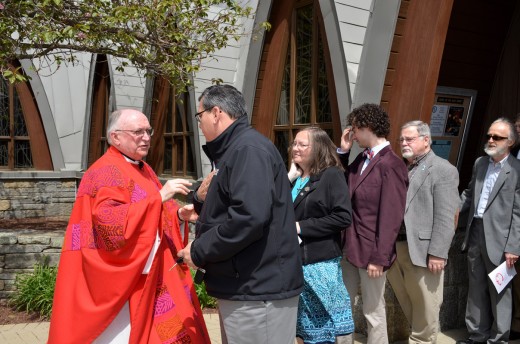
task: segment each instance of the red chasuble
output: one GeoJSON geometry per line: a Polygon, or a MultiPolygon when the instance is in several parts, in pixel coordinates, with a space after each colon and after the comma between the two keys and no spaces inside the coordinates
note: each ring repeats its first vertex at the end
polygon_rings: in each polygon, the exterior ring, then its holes
{"type": "Polygon", "coordinates": [[[180,264],[170,271],[177,253],[186,243],[182,241],[177,214],[178,205],[172,200],[162,203],[159,191],[162,186],[152,169],[146,164],[142,167],[129,163],[117,149],[110,147],[106,154],[102,157],[84,174],[66,232],[59,265],[48,343],[90,343],[102,333],[117,315],[125,303],[129,301],[131,330],[129,343],[210,343],[200,307],[187,266],[180,264]],[[142,274],[158,232],[161,241],[148,274],[142,274]]]}

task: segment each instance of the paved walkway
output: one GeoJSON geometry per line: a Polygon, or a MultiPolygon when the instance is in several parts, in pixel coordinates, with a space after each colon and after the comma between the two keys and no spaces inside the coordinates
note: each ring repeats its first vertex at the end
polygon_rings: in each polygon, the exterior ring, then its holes
{"type": "MultiPolygon", "coordinates": [[[[46,343],[49,327],[49,322],[44,322],[40,323],[34,323],[10,325],[0,325],[0,343],[11,344],[42,344],[46,343]]],[[[221,344],[219,319],[218,314],[205,314],[204,316],[210,336],[212,344],[221,344]]],[[[465,329],[459,329],[455,330],[450,330],[440,334],[437,343],[440,344],[454,344],[457,340],[466,338],[467,334],[465,329]]],[[[366,337],[357,334],[355,344],[366,344],[366,337]]],[[[520,340],[510,341],[510,344],[520,344],[520,340]]],[[[394,343],[397,344],[403,344],[407,341],[394,343]]]]}

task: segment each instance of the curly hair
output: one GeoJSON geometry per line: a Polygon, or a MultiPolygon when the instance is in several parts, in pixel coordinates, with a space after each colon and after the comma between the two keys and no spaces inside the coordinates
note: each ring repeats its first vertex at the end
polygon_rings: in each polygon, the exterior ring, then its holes
{"type": "Polygon", "coordinates": [[[380,105],[374,104],[370,104],[366,103],[354,109],[348,116],[347,125],[351,125],[360,128],[367,128],[373,132],[377,137],[382,137],[387,138],[390,132],[390,124],[389,117],[387,113],[380,105]]]}

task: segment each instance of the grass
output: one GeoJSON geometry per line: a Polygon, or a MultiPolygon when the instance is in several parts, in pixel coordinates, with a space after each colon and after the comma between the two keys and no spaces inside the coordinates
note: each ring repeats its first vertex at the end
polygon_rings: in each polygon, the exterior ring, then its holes
{"type": "Polygon", "coordinates": [[[32,273],[26,274],[20,274],[16,276],[15,284],[16,290],[9,300],[9,304],[13,306],[17,310],[22,311],[26,311],[27,313],[36,312],[44,319],[49,319],[52,311],[52,307],[55,283],[56,283],[57,267],[53,267],[49,266],[49,257],[45,257],[43,263],[36,264],[32,273]]]}

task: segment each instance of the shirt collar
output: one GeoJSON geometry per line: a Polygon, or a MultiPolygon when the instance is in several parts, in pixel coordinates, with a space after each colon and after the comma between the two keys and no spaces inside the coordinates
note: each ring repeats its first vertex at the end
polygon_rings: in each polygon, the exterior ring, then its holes
{"type": "Polygon", "coordinates": [[[380,151],[387,146],[391,144],[390,143],[389,141],[386,141],[382,143],[371,148],[370,150],[373,152],[373,156],[374,156],[380,151]]]}
{"type": "Polygon", "coordinates": [[[509,154],[502,159],[502,160],[497,163],[495,163],[495,162],[490,156],[489,159],[490,164],[494,164],[493,165],[495,168],[499,164],[501,169],[504,165],[506,161],[509,157],[510,154],[509,154]]]}

